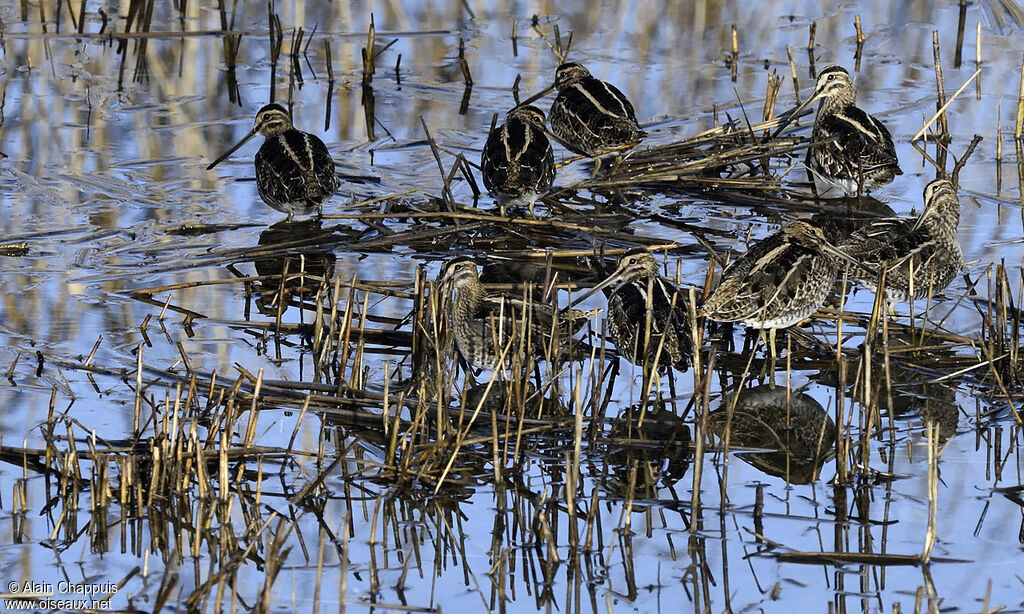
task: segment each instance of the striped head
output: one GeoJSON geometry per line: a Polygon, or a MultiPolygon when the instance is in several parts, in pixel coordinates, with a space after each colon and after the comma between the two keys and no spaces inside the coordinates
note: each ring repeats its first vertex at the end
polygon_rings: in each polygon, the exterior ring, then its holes
{"type": "Polygon", "coordinates": [[[783,236],[792,241],[813,249],[820,249],[827,241],[822,230],[816,226],[804,221],[794,221],[785,225],[782,229],[783,236]]]}
{"type": "Polygon", "coordinates": [[[562,64],[556,69],[555,76],[555,88],[560,91],[573,85],[585,79],[592,77],[591,73],[581,64],[574,62],[567,62],[562,64]]]}
{"type": "Polygon", "coordinates": [[[822,229],[817,226],[805,221],[794,221],[786,224],[781,231],[784,238],[789,241],[828,257],[836,261],[843,262],[855,266],[861,265],[847,254],[833,246],[826,238],[822,229]]]}
{"type": "Polygon", "coordinates": [[[629,284],[658,276],[658,264],[653,255],[643,248],[639,247],[630,250],[620,256],[616,269],[608,277],[574,299],[572,304],[574,305],[597,293],[611,287],[613,293],[629,284]]]}
{"type": "Polygon", "coordinates": [[[654,256],[644,248],[633,248],[625,253],[620,257],[616,271],[613,273],[613,277],[626,283],[659,275],[658,274],[658,265],[654,256]]]}
{"type": "Polygon", "coordinates": [[[253,132],[266,137],[272,137],[283,133],[293,128],[292,121],[288,112],[284,107],[276,103],[271,103],[261,108],[257,114],[254,125],[253,132]]]}
{"type": "Polygon", "coordinates": [[[811,100],[822,99],[825,106],[847,106],[855,103],[855,88],[848,72],[842,66],[831,66],[826,68],[819,73],[811,100]]]}
{"type": "Polygon", "coordinates": [[[526,123],[533,125],[542,130],[545,130],[546,124],[545,114],[537,107],[529,105],[524,105],[515,107],[508,112],[507,116],[507,120],[517,119],[526,123]]]}
{"type": "Polygon", "coordinates": [[[949,179],[937,179],[926,185],[923,195],[924,199],[924,211],[921,219],[930,218],[936,220],[943,227],[948,227],[955,232],[959,222],[960,212],[960,204],[955,186],[949,179]]]}
{"type": "Polygon", "coordinates": [[[439,274],[440,284],[457,290],[470,286],[475,286],[479,285],[479,276],[476,264],[472,259],[466,256],[460,256],[448,261],[443,265],[439,274]]]}

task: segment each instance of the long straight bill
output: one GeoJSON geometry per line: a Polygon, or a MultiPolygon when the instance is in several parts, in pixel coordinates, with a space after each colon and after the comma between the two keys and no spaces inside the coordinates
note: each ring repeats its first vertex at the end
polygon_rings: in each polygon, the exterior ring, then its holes
{"type": "Polygon", "coordinates": [[[206,167],[206,170],[211,170],[218,164],[223,161],[257,134],[255,129],[253,129],[243,138],[206,167]]]}
{"type": "Polygon", "coordinates": [[[520,102],[515,106],[522,106],[530,104],[541,98],[547,94],[555,88],[554,83],[530,97],[525,100],[520,102]]]}
{"type": "Polygon", "coordinates": [[[618,270],[604,280],[595,285],[580,295],[575,296],[568,306],[570,308],[574,307],[591,296],[604,289],[612,285],[621,279],[621,275],[618,270]]]}
{"type": "Polygon", "coordinates": [[[767,139],[769,140],[774,139],[790,124],[812,103],[818,99],[819,94],[816,90],[810,97],[805,100],[792,111],[788,115],[784,122],[783,121],[772,135],[767,139]]]}

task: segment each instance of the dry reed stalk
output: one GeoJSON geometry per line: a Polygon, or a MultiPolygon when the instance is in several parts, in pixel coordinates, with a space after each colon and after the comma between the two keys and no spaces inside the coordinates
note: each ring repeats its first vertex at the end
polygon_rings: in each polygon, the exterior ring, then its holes
{"type": "Polygon", "coordinates": [[[959,5],[959,11],[957,33],[956,48],[954,62],[954,68],[960,69],[962,58],[962,52],[966,22],[967,6],[966,0],[960,0],[959,5]]]}
{"type": "Polygon", "coordinates": [[[737,80],[738,70],[738,58],[739,54],[738,41],[738,30],[735,24],[731,24],[730,51],[730,59],[729,63],[731,80],[734,84],[737,80]]]}
{"type": "MultiPolygon", "coordinates": [[[[937,30],[933,30],[932,34],[934,67],[936,78],[937,95],[936,104],[936,110],[944,109],[946,102],[941,61],[941,57],[937,30]]],[[[944,113],[940,113],[938,121],[938,133],[937,137],[941,145],[946,145],[951,137],[948,130],[948,124],[944,113]]],[[[941,147],[938,155],[939,161],[944,161],[944,157],[941,147]]],[[[945,167],[941,163],[940,167],[945,167]]]]}
{"type": "MultiPolygon", "coordinates": [[[[980,70],[982,63],[982,34],[980,20],[977,24],[976,33],[976,49],[975,58],[976,70],[980,70]]],[[[980,101],[982,92],[981,84],[981,80],[979,79],[976,84],[976,100],[980,101]]]]}
{"type": "Polygon", "coordinates": [[[1019,94],[1016,115],[1014,138],[1019,141],[1024,133],[1024,56],[1022,56],[1022,60],[1020,72],[1019,94]]]}
{"type": "Polygon", "coordinates": [[[939,472],[938,463],[940,453],[938,445],[938,425],[933,422],[928,422],[925,427],[928,454],[927,463],[928,515],[925,538],[921,556],[921,563],[927,566],[931,561],[931,554],[937,539],[938,493],[939,472]]]}
{"type": "Polygon", "coordinates": [[[936,112],[929,119],[925,121],[921,129],[912,137],[911,142],[916,141],[924,136],[929,127],[938,119],[943,118],[946,110],[951,103],[955,100],[970,83],[974,79],[980,74],[981,69],[979,68],[968,79],[954,94],[947,99],[938,107],[936,112]]]}

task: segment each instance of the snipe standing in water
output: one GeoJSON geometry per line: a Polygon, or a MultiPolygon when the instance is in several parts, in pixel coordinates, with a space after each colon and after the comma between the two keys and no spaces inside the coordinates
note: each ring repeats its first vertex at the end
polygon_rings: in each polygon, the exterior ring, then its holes
{"type": "Polygon", "coordinates": [[[484,146],[481,159],[481,168],[485,187],[497,200],[504,216],[506,206],[528,206],[532,216],[534,212],[534,202],[550,189],[554,181],[555,167],[553,152],[550,142],[545,132],[545,118],[543,112],[534,106],[516,106],[507,113],[506,122],[491,132],[484,146]]]}
{"type": "Polygon", "coordinates": [[[700,313],[717,322],[739,322],[750,328],[770,330],[771,352],[775,356],[774,337],[776,329],[789,327],[807,318],[818,309],[836,280],[838,268],[837,260],[847,260],[846,256],[828,243],[820,228],[803,221],[795,221],[787,224],[778,232],[757,243],[724,270],[717,288],[701,307],[700,313]]]}
{"type": "Polygon", "coordinates": [[[633,106],[623,93],[613,85],[593,77],[586,67],[576,62],[565,62],[556,69],[554,87],[558,92],[550,111],[550,123],[552,132],[573,152],[587,156],[593,156],[606,150],[637,144],[648,135],[638,124],[633,106]]]}
{"type": "Polygon", "coordinates": [[[902,174],[891,135],[880,121],[855,105],[856,92],[848,72],[840,66],[831,66],[819,72],[813,94],[792,112],[789,120],[776,131],[776,135],[814,101],[821,100],[815,119],[807,163],[814,176],[822,182],[840,189],[848,196],[856,196],[891,182],[896,175],[902,174]]]}
{"type": "Polygon", "coordinates": [[[237,143],[210,164],[206,170],[212,169],[256,135],[261,135],[266,138],[255,156],[255,168],[258,193],[263,201],[275,210],[288,214],[289,218],[295,215],[305,215],[317,212],[338,188],[340,183],[330,154],[326,146],[317,136],[295,129],[288,111],[276,102],[260,108],[251,131],[237,143]]]}
{"type": "Polygon", "coordinates": [[[559,357],[570,338],[581,329],[596,312],[571,309],[559,311],[546,304],[525,302],[522,298],[487,292],[481,283],[476,264],[468,257],[457,257],[443,264],[439,277],[442,286],[454,292],[452,307],[452,328],[457,348],[465,360],[475,368],[493,371],[509,368],[517,364],[516,354],[528,347],[528,354],[524,353],[523,366],[530,355],[537,360],[559,357]],[[556,341],[559,347],[551,347],[556,341]]]}
{"type": "Polygon", "coordinates": [[[889,301],[896,302],[924,299],[944,289],[952,282],[962,263],[962,252],[957,236],[960,213],[960,204],[955,187],[949,179],[938,179],[928,183],[923,192],[924,210],[917,218],[887,218],[875,220],[855,232],[837,247],[856,262],[871,266],[869,270],[858,267],[850,267],[851,276],[859,283],[873,291],[877,291],[878,272],[885,268],[885,292],[889,301]]]}
{"type": "Polygon", "coordinates": [[[685,372],[690,366],[693,353],[690,331],[688,303],[683,292],[672,283],[660,276],[658,262],[645,248],[634,248],[621,255],[615,272],[573,301],[579,302],[599,291],[605,290],[608,297],[608,328],[619,354],[635,365],[656,364],[657,370],[672,368],[685,372]]]}

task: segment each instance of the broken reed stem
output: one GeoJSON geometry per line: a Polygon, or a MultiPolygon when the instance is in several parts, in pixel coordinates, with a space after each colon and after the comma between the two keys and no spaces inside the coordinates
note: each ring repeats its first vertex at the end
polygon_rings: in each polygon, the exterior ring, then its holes
{"type": "Polygon", "coordinates": [[[731,58],[730,67],[731,79],[734,84],[737,80],[738,70],[738,31],[736,26],[734,23],[731,27],[731,58]]]}
{"type": "Polygon", "coordinates": [[[1020,74],[1019,93],[1014,137],[1019,140],[1024,132],[1024,56],[1022,56],[1022,60],[1020,74]]]}
{"type": "Polygon", "coordinates": [[[866,38],[862,30],[860,16],[856,14],[855,18],[856,44],[854,58],[856,71],[860,71],[861,62],[863,51],[863,44],[866,38]]]}
{"type": "Polygon", "coordinates": [[[921,557],[922,565],[928,565],[931,559],[931,554],[937,538],[938,492],[939,426],[937,421],[926,421],[925,429],[927,440],[927,456],[928,517],[925,540],[921,557]]]}
{"type": "Polygon", "coordinates": [[[518,57],[518,19],[513,18],[511,40],[512,43],[513,57],[518,57]]]}
{"type": "Polygon", "coordinates": [[[374,67],[375,22],[373,13],[371,13],[367,34],[367,42],[366,46],[362,51],[362,58],[363,62],[362,71],[362,85],[365,87],[369,86],[372,82],[374,67]]]}
{"type": "Polygon", "coordinates": [[[959,173],[975,150],[978,145],[984,138],[979,135],[974,135],[971,142],[966,149],[964,153],[954,166],[950,174],[954,184],[958,184],[959,173]]]}
{"type": "Polygon", "coordinates": [[[959,10],[957,36],[954,63],[954,68],[959,69],[961,65],[967,10],[967,0],[960,0],[959,5],[959,10]]]}
{"type": "MultiPolygon", "coordinates": [[[[944,109],[946,105],[941,60],[938,31],[934,29],[932,33],[934,67],[936,76],[937,96],[936,109],[944,109]]],[[[938,133],[943,145],[947,142],[949,137],[948,124],[944,113],[939,113],[938,133]]]]}
{"type": "Polygon", "coordinates": [[[458,58],[460,67],[466,86],[472,86],[474,82],[470,72],[469,66],[465,56],[465,40],[461,38],[459,40],[459,53],[458,58]]]}
{"type": "MultiPolygon", "coordinates": [[[[945,111],[954,100],[963,92],[973,79],[977,78],[981,71],[979,67],[958,90],[927,120],[919,131],[912,137],[911,142],[915,141],[921,138],[932,124],[941,116],[944,116],[945,111]]],[[[1021,105],[1018,109],[1018,131],[1020,118],[1024,116],[1024,80],[1022,80],[1021,101],[1021,105]]],[[[1024,63],[1022,63],[1022,78],[1024,78],[1024,63]]]]}
{"type": "Polygon", "coordinates": [[[791,78],[793,83],[793,87],[797,105],[798,105],[802,102],[799,89],[799,85],[795,63],[790,47],[787,45],[786,49],[791,78]]]}
{"type": "MultiPolygon", "coordinates": [[[[981,70],[981,21],[978,21],[978,30],[977,39],[974,45],[974,68],[980,70],[981,70]]],[[[981,100],[981,79],[979,79],[975,94],[976,99],[981,100]]]]}

